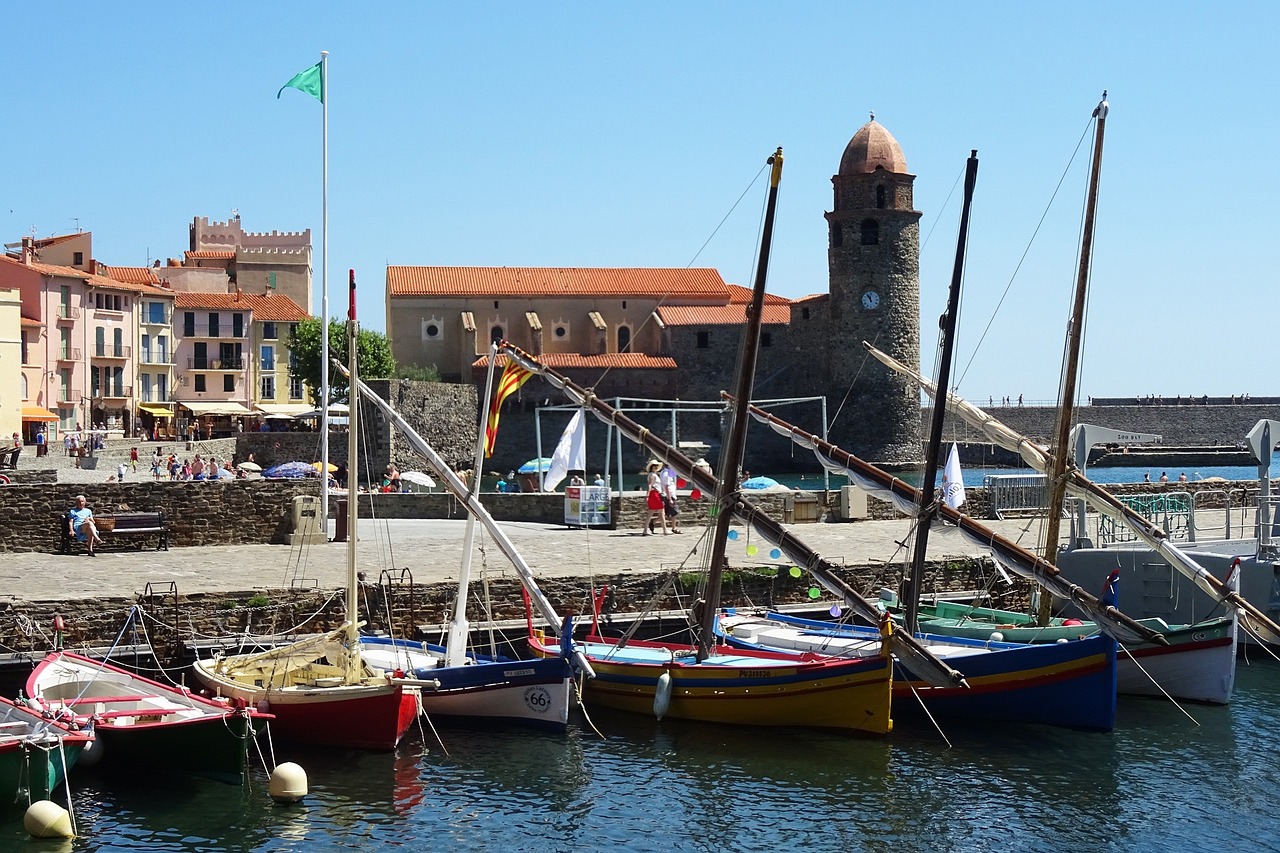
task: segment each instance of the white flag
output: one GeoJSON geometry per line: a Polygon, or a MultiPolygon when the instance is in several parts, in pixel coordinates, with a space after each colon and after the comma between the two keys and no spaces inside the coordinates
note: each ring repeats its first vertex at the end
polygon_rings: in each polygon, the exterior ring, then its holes
{"type": "Polygon", "coordinates": [[[957,445],[953,442],[944,471],[942,481],[943,496],[945,504],[952,509],[958,509],[965,501],[966,497],[960,465],[957,445]]]}
{"type": "Polygon", "coordinates": [[[548,470],[544,478],[544,491],[553,491],[566,476],[569,470],[585,470],[585,427],[583,412],[580,408],[570,420],[552,456],[548,470]]]}

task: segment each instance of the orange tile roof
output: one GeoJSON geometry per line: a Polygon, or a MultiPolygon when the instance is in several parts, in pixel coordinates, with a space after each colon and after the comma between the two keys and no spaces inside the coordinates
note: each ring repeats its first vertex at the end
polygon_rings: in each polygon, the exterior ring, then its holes
{"type": "Polygon", "coordinates": [[[121,290],[135,293],[156,294],[167,294],[171,291],[156,286],[135,282],[117,280],[101,275],[91,274],[76,268],[34,262],[24,265],[19,261],[6,259],[44,275],[78,279],[95,288],[121,290]]]}
{"type": "Polygon", "coordinates": [[[826,293],[821,293],[817,294],[813,294],[793,300],[792,304],[819,302],[829,300],[830,295],[826,293]]]}
{"type": "Polygon", "coordinates": [[[479,297],[502,296],[537,297],[557,296],[578,297],[607,296],[664,298],[675,297],[725,300],[728,296],[727,286],[717,271],[709,268],[682,269],[674,268],[568,268],[388,266],[386,275],[388,296],[430,296],[479,297]]]}
{"type": "Polygon", "coordinates": [[[25,316],[20,316],[20,327],[33,327],[42,328],[45,324],[36,319],[25,316]]]}
{"type": "MultiPolygon", "coordinates": [[[[751,301],[753,289],[736,284],[731,283],[726,285],[730,291],[730,304],[747,304],[751,301]]],[[[790,300],[784,297],[773,295],[766,292],[764,295],[764,305],[789,304],[790,300]]]]}
{"type": "Polygon", "coordinates": [[[233,259],[235,256],[235,250],[191,250],[183,252],[185,257],[191,259],[233,259]]]}
{"type": "Polygon", "coordinates": [[[159,285],[160,280],[152,267],[130,267],[112,266],[104,264],[98,264],[102,275],[117,281],[129,283],[141,283],[155,285],[159,285]]]}
{"type": "MultiPolygon", "coordinates": [[[[654,356],[638,353],[611,353],[592,355],[573,353],[548,353],[537,357],[538,362],[555,369],[591,368],[606,369],[648,369],[671,370],[678,368],[674,358],[654,356]]],[[[488,355],[481,357],[471,364],[473,368],[488,368],[488,355]]],[[[499,354],[497,362],[498,367],[505,366],[508,360],[507,356],[499,354]]]]}
{"type": "MultiPolygon", "coordinates": [[[[741,325],[745,323],[746,315],[746,304],[732,304],[724,306],[660,306],[656,312],[665,326],[730,325],[741,325]]],[[[765,304],[762,313],[762,323],[768,325],[787,324],[790,320],[790,307],[786,304],[765,304]]]]}
{"type": "Polygon", "coordinates": [[[251,311],[255,321],[297,322],[309,318],[305,310],[289,297],[282,294],[263,295],[259,294],[232,293],[188,292],[174,292],[176,309],[232,310],[251,311]]]}
{"type": "Polygon", "coordinates": [[[47,238],[37,239],[33,241],[32,246],[37,249],[44,248],[73,239],[77,237],[84,236],[84,232],[74,234],[60,235],[47,238]]]}

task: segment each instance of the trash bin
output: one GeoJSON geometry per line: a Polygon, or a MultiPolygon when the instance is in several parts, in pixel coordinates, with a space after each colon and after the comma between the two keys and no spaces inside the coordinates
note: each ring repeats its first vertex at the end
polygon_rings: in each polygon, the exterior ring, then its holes
{"type": "Polygon", "coordinates": [[[334,542],[346,542],[348,535],[348,499],[339,499],[335,501],[335,531],[334,542]]]}

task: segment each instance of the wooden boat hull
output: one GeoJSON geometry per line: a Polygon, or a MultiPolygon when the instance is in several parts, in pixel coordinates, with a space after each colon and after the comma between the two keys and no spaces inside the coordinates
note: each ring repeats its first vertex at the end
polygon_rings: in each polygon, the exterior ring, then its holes
{"type": "Polygon", "coordinates": [[[423,691],[422,712],[434,718],[445,717],[473,725],[494,724],[511,724],[563,732],[567,727],[570,703],[573,693],[572,668],[563,655],[529,660],[488,660],[480,658],[461,666],[445,667],[436,665],[445,652],[440,647],[383,638],[361,638],[362,656],[366,662],[384,669],[410,666],[413,678],[439,681],[439,688],[423,691]]]}
{"type": "Polygon", "coordinates": [[[212,661],[202,660],[193,665],[196,677],[216,695],[232,699],[240,699],[261,711],[273,714],[272,735],[280,740],[300,743],[386,751],[393,750],[419,713],[419,692],[399,683],[347,685],[324,687],[293,686],[265,689],[246,685],[216,673],[212,661]]]}
{"type": "Polygon", "coordinates": [[[101,759],[119,766],[156,768],[196,774],[235,784],[243,783],[249,741],[269,719],[249,708],[214,702],[180,687],[151,680],[115,666],[68,652],[53,652],[38,664],[27,680],[26,693],[50,713],[63,717],[72,715],[79,724],[93,727],[97,740],[94,751],[101,750],[101,759]]]}
{"type": "Polygon", "coordinates": [[[65,772],[75,765],[83,751],[94,739],[84,731],[72,731],[46,720],[41,719],[40,715],[9,700],[0,697],[0,809],[15,805],[24,807],[37,800],[52,799],[55,790],[65,781],[65,772]]]}
{"type": "MultiPolygon", "coordinates": [[[[669,705],[664,716],[687,720],[736,725],[806,727],[870,736],[883,736],[891,730],[892,669],[887,656],[874,655],[858,660],[797,660],[776,654],[730,651],[717,654],[698,664],[687,646],[632,641],[621,651],[595,637],[578,644],[597,674],[584,684],[584,699],[588,704],[653,716],[663,674],[670,675],[669,705]]],[[[554,654],[559,650],[531,643],[536,654],[554,654]]]]}
{"type": "MultiPolygon", "coordinates": [[[[934,687],[899,662],[895,662],[894,685],[895,711],[899,716],[920,711],[922,706],[935,716],[1014,722],[1040,723],[1078,729],[1110,731],[1115,725],[1117,664],[1115,641],[1104,635],[1044,646],[974,641],[924,634],[918,635],[931,651],[964,676],[969,687],[934,687]]],[[[750,620],[764,625],[747,640],[739,626],[725,632],[730,643],[741,648],[767,648],[793,654],[846,655],[875,641],[876,629],[808,620],[772,613],[750,620]]]]}

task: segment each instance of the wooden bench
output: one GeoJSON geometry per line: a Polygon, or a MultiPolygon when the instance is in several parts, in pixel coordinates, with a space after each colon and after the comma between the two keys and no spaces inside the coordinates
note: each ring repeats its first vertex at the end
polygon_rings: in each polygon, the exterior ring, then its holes
{"type": "MultiPolygon", "coordinates": [[[[149,512],[134,512],[94,515],[93,519],[98,525],[99,533],[103,541],[99,544],[99,548],[118,546],[122,547],[126,544],[135,544],[132,540],[136,540],[136,547],[141,549],[144,537],[153,535],[158,536],[156,550],[169,550],[169,530],[162,511],[149,512]]],[[[60,538],[60,553],[67,555],[78,542],[72,530],[69,515],[63,514],[59,520],[60,538]]]]}

